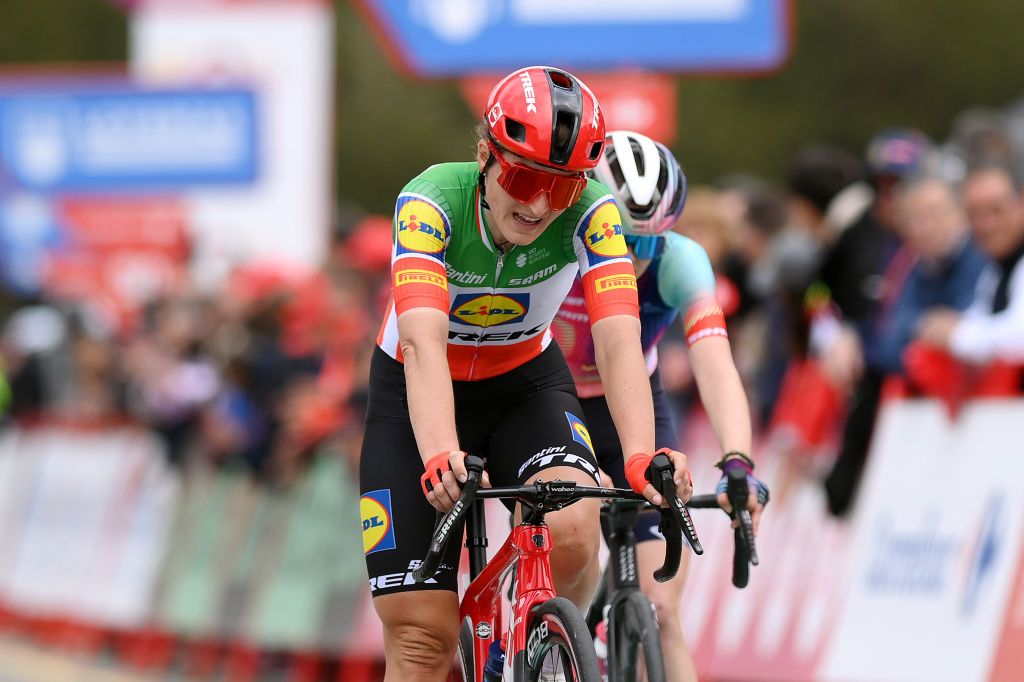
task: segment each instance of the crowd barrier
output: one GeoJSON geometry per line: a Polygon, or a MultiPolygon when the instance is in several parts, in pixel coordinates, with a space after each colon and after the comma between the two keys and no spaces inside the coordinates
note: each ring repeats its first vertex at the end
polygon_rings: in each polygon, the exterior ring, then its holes
{"type": "MultiPolygon", "coordinates": [[[[285,657],[293,680],[379,680],[383,642],[369,599],[359,540],[358,494],[345,460],[336,453],[322,452],[300,483],[285,491],[254,485],[248,478],[195,465],[182,472],[168,467],[160,440],[135,426],[92,430],[52,425],[6,429],[0,436],[0,622],[55,643],[54,632],[77,633],[77,645],[109,648],[135,666],[175,667],[200,678],[215,674],[234,680],[258,679],[261,670],[285,657]]],[[[842,522],[827,517],[820,489],[790,457],[774,455],[767,445],[760,450],[759,474],[773,483],[774,496],[758,539],[761,562],[745,591],[730,586],[731,532],[717,512],[694,513],[707,553],[694,559],[681,607],[687,636],[704,679],[868,682],[1017,681],[1024,666],[1024,457],[1023,399],[973,400],[952,416],[941,400],[888,400],[883,405],[853,519],[842,522]]],[[[707,424],[687,429],[687,448],[699,492],[714,484],[714,441],[707,424]]],[[[495,511],[494,543],[506,527],[495,511]]]]}

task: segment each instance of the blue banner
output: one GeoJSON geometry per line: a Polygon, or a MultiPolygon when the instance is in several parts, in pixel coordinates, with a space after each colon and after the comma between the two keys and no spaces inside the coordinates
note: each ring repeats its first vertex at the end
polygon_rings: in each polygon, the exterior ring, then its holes
{"type": "Polygon", "coordinates": [[[41,192],[152,189],[168,190],[213,184],[242,184],[254,182],[259,170],[258,105],[251,90],[174,89],[100,88],[86,84],[51,90],[36,88],[17,90],[0,89],[0,185],[41,192]]]}
{"type": "Polygon", "coordinates": [[[780,67],[788,52],[790,0],[360,0],[410,70],[424,76],[451,76],[485,72],[505,72],[524,66],[543,64],[582,70],[644,68],[668,71],[761,71],[780,67]]]}

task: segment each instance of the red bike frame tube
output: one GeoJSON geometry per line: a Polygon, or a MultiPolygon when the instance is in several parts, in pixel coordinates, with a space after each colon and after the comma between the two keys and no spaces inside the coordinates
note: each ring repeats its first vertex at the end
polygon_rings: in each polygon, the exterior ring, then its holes
{"type": "Polygon", "coordinates": [[[512,621],[509,626],[511,642],[505,641],[506,661],[513,661],[516,653],[526,649],[528,617],[533,607],[556,596],[553,585],[549,557],[552,548],[550,533],[546,526],[522,525],[515,527],[506,541],[477,577],[469,585],[460,605],[460,623],[468,617],[473,629],[476,680],[482,680],[490,645],[496,635],[500,636],[502,628],[501,600],[503,579],[511,569],[516,571],[516,602],[512,607],[512,621]],[[488,623],[491,629],[491,636],[483,639],[475,634],[479,623],[488,623]]]}

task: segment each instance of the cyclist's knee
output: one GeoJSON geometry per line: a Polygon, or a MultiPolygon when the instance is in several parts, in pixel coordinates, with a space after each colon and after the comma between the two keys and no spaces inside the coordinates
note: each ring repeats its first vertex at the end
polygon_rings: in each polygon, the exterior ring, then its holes
{"type": "Polygon", "coordinates": [[[389,667],[394,666],[400,671],[404,679],[429,678],[439,669],[445,669],[451,662],[458,635],[459,625],[456,598],[454,594],[438,591],[405,594],[400,600],[396,594],[375,599],[375,605],[383,625],[389,667]]]}
{"type": "Polygon", "coordinates": [[[455,627],[448,627],[448,624],[432,618],[429,622],[412,620],[385,625],[385,636],[388,643],[388,661],[397,665],[408,677],[418,670],[432,673],[449,665],[454,652],[457,636],[458,619],[453,619],[455,627]]]}
{"type": "Polygon", "coordinates": [[[554,547],[552,560],[567,570],[581,570],[591,563],[597,560],[600,543],[600,533],[597,506],[586,500],[549,516],[549,524],[552,533],[554,547]]]}

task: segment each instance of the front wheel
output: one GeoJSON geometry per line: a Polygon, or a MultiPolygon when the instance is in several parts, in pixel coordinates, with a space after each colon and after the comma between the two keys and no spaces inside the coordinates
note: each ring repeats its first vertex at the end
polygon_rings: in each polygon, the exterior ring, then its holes
{"type": "Polygon", "coordinates": [[[476,675],[473,630],[467,617],[461,625],[457,648],[449,678],[450,682],[476,682],[476,675]]]}
{"type": "Polygon", "coordinates": [[[584,619],[576,606],[566,598],[556,597],[543,603],[532,612],[528,631],[525,669],[527,682],[588,682],[601,679],[593,643],[584,619]]]}
{"type": "Polygon", "coordinates": [[[666,677],[661,647],[659,628],[651,602],[641,591],[630,591],[624,598],[615,602],[609,612],[608,637],[608,682],[636,682],[643,680],[650,682],[665,682],[666,677]]]}

